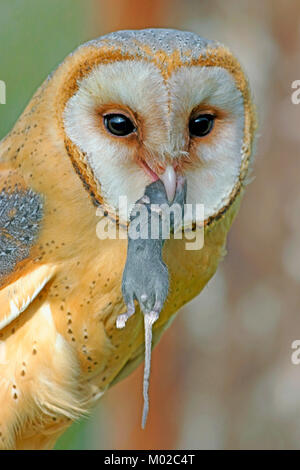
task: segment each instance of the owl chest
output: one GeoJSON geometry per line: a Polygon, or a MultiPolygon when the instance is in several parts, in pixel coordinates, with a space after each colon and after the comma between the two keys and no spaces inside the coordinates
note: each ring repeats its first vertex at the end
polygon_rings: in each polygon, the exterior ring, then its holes
{"type": "MultiPolygon", "coordinates": [[[[86,269],[82,269],[77,272],[69,268],[69,274],[64,273],[52,286],[48,294],[51,299],[53,313],[57,330],[70,345],[79,364],[84,381],[96,383],[103,390],[110,385],[135,358],[143,358],[144,336],[142,314],[137,306],[136,312],[129,320],[124,329],[120,330],[116,328],[116,317],[126,310],[121,293],[121,283],[126,254],[123,244],[122,250],[116,245],[110,254],[95,260],[86,269]]],[[[185,251],[185,240],[170,240],[165,243],[163,257],[169,268],[170,284],[169,296],[162,312],[154,327],[154,335],[159,336],[173,315],[187,302],[198,294],[215,271],[222,253],[224,242],[224,235],[214,240],[209,238],[201,250],[193,251],[185,251]]]]}

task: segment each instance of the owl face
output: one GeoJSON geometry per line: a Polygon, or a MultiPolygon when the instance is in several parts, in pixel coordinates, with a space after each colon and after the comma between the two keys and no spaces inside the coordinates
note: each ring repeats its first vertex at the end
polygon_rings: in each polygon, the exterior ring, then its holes
{"type": "MultiPolygon", "coordinates": [[[[159,178],[164,181],[170,200],[174,194],[178,174],[187,177],[187,203],[204,204],[204,216],[206,221],[213,219],[233,201],[240,188],[251,153],[254,121],[247,82],[238,63],[228,51],[217,43],[207,41],[192,33],[169,30],[145,30],[114,33],[82,46],[74,55],[79,57],[73,71],[74,87],[66,98],[62,113],[63,126],[70,155],[77,167],[86,167],[97,198],[112,208],[118,208],[119,196],[126,196],[129,206],[142,196],[147,185],[159,178]]],[[[129,213],[120,213],[121,220],[128,220],[129,213]]]]}

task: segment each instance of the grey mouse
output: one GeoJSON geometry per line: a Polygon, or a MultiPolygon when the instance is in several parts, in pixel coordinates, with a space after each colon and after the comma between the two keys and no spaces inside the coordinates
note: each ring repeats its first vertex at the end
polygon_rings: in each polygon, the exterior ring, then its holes
{"type": "Polygon", "coordinates": [[[145,335],[144,401],[142,426],[144,429],[148,411],[148,391],[151,359],[152,325],[157,320],[167,298],[169,286],[169,278],[168,269],[162,258],[162,249],[165,241],[169,236],[169,228],[171,233],[175,228],[175,217],[173,211],[165,211],[166,208],[177,206],[177,215],[179,210],[181,224],[184,216],[184,205],[186,201],[187,184],[185,178],[178,176],[176,190],[173,202],[169,203],[165,189],[161,180],[157,180],[146,187],[143,197],[136,202],[131,212],[128,236],[128,244],[127,257],[122,280],[122,294],[128,311],[118,316],[116,324],[117,328],[124,328],[127,320],[135,313],[135,307],[134,300],[137,300],[144,315],[145,335]],[[153,234],[153,227],[157,228],[153,234]],[[164,211],[167,216],[164,218],[164,211]]]}

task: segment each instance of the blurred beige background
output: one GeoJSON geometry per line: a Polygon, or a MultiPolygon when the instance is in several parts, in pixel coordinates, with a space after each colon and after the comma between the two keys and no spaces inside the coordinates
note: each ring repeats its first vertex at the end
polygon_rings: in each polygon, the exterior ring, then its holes
{"type": "Polygon", "coordinates": [[[224,42],[235,52],[248,73],[259,115],[259,135],[253,178],[229,237],[228,254],[215,276],[200,296],[182,310],[154,352],[150,390],[151,402],[148,424],[145,431],[140,430],[142,403],[142,365],[128,378],[108,392],[89,420],[75,425],[60,441],[57,448],[82,449],[175,449],[182,448],[221,449],[300,449],[300,367],[291,363],[291,343],[300,337],[300,190],[299,186],[300,164],[300,107],[291,103],[291,83],[300,78],[300,3],[294,0],[143,0],[116,0],[112,3],[101,0],[0,0],[0,78],[7,82],[7,105],[0,105],[0,139],[9,130],[37,87],[52,69],[81,42],[116,29],[158,26],[191,30],[203,36],[224,42]]]}

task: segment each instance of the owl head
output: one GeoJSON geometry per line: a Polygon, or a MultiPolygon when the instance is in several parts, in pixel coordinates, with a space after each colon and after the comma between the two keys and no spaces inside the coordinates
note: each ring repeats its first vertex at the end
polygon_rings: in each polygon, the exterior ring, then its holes
{"type": "MultiPolygon", "coordinates": [[[[239,192],[247,173],[252,150],[255,127],[255,118],[247,80],[239,63],[228,49],[216,42],[204,39],[193,33],[166,29],[148,29],[135,31],[121,31],[112,33],[82,45],[61,64],[55,73],[58,85],[57,91],[56,116],[68,155],[94,201],[117,209],[120,196],[126,196],[130,205],[142,196],[147,185],[159,178],[164,182],[169,199],[173,198],[178,174],[187,178],[187,203],[200,203],[204,205],[204,218],[207,223],[215,218],[231,204],[239,192]]],[[[128,221],[128,213],[121,213],[120,218],[128,221]]]]}

